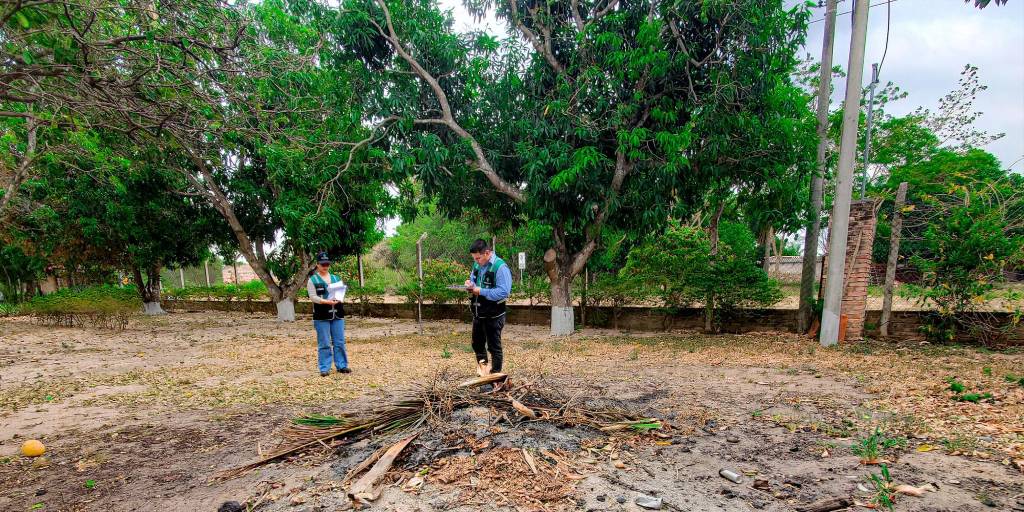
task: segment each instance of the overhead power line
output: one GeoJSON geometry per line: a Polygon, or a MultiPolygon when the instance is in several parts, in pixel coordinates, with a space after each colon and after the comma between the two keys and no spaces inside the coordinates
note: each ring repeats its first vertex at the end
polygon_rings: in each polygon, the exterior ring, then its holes
{"type": "MultiPolygon", "coordinates": [[[[898,0],[887,0],[889,1],[879,2],[875,4],[871,4],[870,7],[877,7],[877,6],[890,4],[898,0]]],[[[826,18],[821,18],[810,21],[809,24],[811,24],[823,21],[826,18]]],[[[852,10],[846,12],[838,13],[837,16],[848,14],[852,12],[852,10]]]]}

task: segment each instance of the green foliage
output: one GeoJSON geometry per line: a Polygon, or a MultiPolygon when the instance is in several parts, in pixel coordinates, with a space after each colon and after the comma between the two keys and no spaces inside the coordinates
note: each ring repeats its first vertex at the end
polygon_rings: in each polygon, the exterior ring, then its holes
{"type": "Polygon", "coordinates": [[[511,295],[513,300],[518,300],[529,301],[534,305],[550,304],[551,297],[549,281],[547,277],[538,275],[539,276],[528,276],[521,282],[517,282],[513,284],[511,295]]]}
{"type": "Polygon", "coordinates": [[[990,393],[986,392],[984,393],[967,393],[954,397],[955,401],[960,401],[974,403],[978,403],[983,400],[991,400],[994,396],[990,393]]]}
{"type": "Polygon", "coordinates": [[[880,465],[881,473],[879,474],[870,473],[868,479],[874,490],[874,494],[871,499],[871,503],[879,507],[885,507],[891,511],[893,506],[896,495],[890,473],[886,464],[880,465]]]}
{"type": "Polygon", "coordinates": [[[356,256],[348,256],[338,261],[334,262],[331,267],[331,272],[341,276],[348,288],[345,299],[350,302],[358,300],[363,302],[384,296],[390,290],[394,290],[398,285],[397,281],[389,281],[386,275],[394,273],[381,268],[364,258],[363,272],[364,280],[364,286],[359,286],[359,277],[358,262],[356,256]]]}
{"type": "Polygon", "coordinates": [[[975,392],[965,393],[967,387],[955,377],[947,377],[946,381],[949,385],[948,389],[954,393],[952,400],[973,403],[978,403],[983,400],[992,400],[992,394],[987,392],[981,393],[975,392]]]}
{"type": "MultiPolygon", "coordinates": [[[[340,14],[327,10],[316,17],[336,37],[338,54],[357,57],[373,71],[368,102],[376,119],[397,119],[381,126],[396,135],[385,140],[395,170],[407,172],[445,214],[480,211],[493,230],[524,220],[547,229],[542,250],[553,246],[560,255],[557,265],[565,283],[593,256],[590,248],[622,235],[633,241],[661,230],[673,214],[687,215],[701,207],[703,193],[713,186],[723,189],[751,174],[768,173],[778,185],[806,179],[807,149],[813,149],[813,119],[805,96],[789,82],[809,11],[804,8],[786,9],[781,1],[624,3],[602,10],[600,2],[582,1],[577,5],[584,18],[575,21],[566,10],[536,9],[525,4],[472,0],[466,6],[476,15],[492,14],[525,39],[542,32],[551,44],[524,45],[521,38],[496,39],[475,34],[462,36],[453,31],[451,17],[429,2],[386,2],[391,24],[384,21],[384,8],[360,0],[342,1],[340,14]],[[394,28],[395,36],[381,34],[381,27],[394,28]]],[[[787,208],[787,213],[799,208],[795,193],[788,190],[773,202],[787,208]]],[[[751,191],[770,180],[749,180],[751,191]]]]}
{"type": "Polygon", "coordinates": [[[316,414],[311,414],[297,418],[293,418],[292,422],[297,425],[319,428],[327,428],[345,424],[347,422],[345,419],[339,418],[333,416],[316,414]]]}
{"type": "Polygon", "coordinates": [[[851,451],[860,458],[863,463],[876,463],[880,457],[888,450],[895,448],[905,448],[907,443],[906,438],[889,438],[882,433],[880,428],[876,427],[874,431],[868,436],[857,440],[851,447],[851,451]]]}
{"type": "Polygon", "coordinates": [[[962,333],[986,343],[996,343],[1020,322],[1020,311],[1007,324],[983,314],[972,314],[982,310],[987,296],[996,289],[996,284],[1004,279],[1004,270],[1020,264],[1024,259],[1024,233],[1019,226],[1024,219],[1024,203],[1016,194],[1024,193],[1024,186],[1003,181],[991,182],[974,182],[969,185],[949,184],[943,195],[930,195],[922,198],[923,206],[931,211],[930,221],[921,238],[922,251],[911,256],[911,263],[923,272],[922,283],[917,300],[935,310],[924,330],[932,341],[952,342],[962,333]]]}
{"type": "Polygon", "coordinates": [[[19,304],[7,302],[0,302],[0,318],[7,317],[12,317],[21,314],[21,307],[19,304]]]}
{"type": "Polygon", "coordinates": [[[209,287],[203,286],[189,286],[182,288],[169,288],[163,293],[167,298],[187,300],[203,299],[207,298],[228,301],[245,301],[264,300],[268,298],[269,294],[265,283],[260,280],[253,280],[242,284],[220,284],[209,287]]]}
{"type": "MultiPolygon", "coordinates": [[[[436,259],[423,261],[423,282],[422,297],[424,301],[442,304],[453,302],[460,303],[468,300],[467,292],[447,289],[449,285],[462,285],[469,276],[469,269],[463,265],[456,262],[436,259]]],[[[413,274],[407,282],[399,288],[398,293],[403,296],[410,302],[417,302],[421,295],[418,279],[413,274]]]]}
{"type": "MultiPolygon", "coordinates": [[[[434,205],[427,205],[424,213],[409,222],[399,225],[394,236],[388,239],[388,245],[396,257],[398,267],[402,269],[416,269],[416,242],[424,232],[428,235],[423,244],[423,260],[430,260],[469,261],[469,247],[474,240],[481,238],[490,242],[491,234],[480,218],[469,213],[457,218],[446,218],[434,205]]],[[[508,261],[511,256],[502,254],[508,261]]]]}
{"type": "Polygon", "coordinates": [[[3,297],[2,301],[16,303],[24,300],[22,288],[22,283],[31,283],[41,276],[46,262],[41,258],[26,255],[21,247],[14,245],[7,245],[3,243],[3,230],[0,228],[0,293],[3,297]]]}
{"type": "Polygon", "coordinates": [[[745,225],[724,221],[720,227],[720,238],[718,252],[712,255],[710,239],[704,229],[674,224],[660,237],[630,251],[623,275],[641,279],[666,308],[678,308],[700,303],[710,310],[716,325],[720,325],[723,317],[735,313],[738,308],[766,307],[780,300],[783,295],[777,283],[769,278],[755,263],[756,244],[753,236],[745,225]]]}
{"type": "Polygon", "coordinates": [[[1021,387],[1024,387],[1024,376],[1019,376],[1012,374],[1008,374],[1003,377],[1008,383],[1016,384],[1021,387]]]}
{"type": "Polygon", "coordinates": [[[125,329],[129,321],[141,311],[142,303],[134,287],[119,287],[106,285],[81,288],[65,288],[48,295],[36,297],[22,305],[23,311],[41,322],[61,326],[89,325],[113,329],[125,329]]]}

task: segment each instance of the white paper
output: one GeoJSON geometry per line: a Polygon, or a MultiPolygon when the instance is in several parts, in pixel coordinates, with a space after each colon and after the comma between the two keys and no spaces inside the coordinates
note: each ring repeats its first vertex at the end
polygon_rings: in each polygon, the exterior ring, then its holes
{"type": "Polygon", "coordinates": [[[328,300],[332,300],[343,301],[347,290],[347,286],[342,282],[328,284],[328,300]]]}

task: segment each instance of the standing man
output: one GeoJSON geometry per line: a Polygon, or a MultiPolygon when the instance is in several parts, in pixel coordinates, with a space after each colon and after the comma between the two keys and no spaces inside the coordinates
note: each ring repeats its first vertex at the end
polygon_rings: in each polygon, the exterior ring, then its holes
{"type": "Polygon", "coordinates": [[[489,373],[501,373],[503,358],[501,343],[501,333],[505,324],[506,302],[511,290],[512,282],[511,271],[502,259],[496,256],[485,240],[478,239],[471,244],[469,251],[474,261],[473,269],[465,285],[471,296],[471,309],[473,314],[472,335],[472,346],[476,355],[479,371],[482,375],[489,373]],[[488,351],[490,355],[490,368],[488,368],[488,351]]]}

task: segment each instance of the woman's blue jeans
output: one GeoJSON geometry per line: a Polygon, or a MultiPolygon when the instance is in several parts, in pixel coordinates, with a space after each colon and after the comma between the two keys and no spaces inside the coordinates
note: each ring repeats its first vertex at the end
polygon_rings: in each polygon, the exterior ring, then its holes
{"type": "Polygon", "coordinates": [[[317,335],[319,372],[324,373],[329,372],[331,368],[332,358],[335,366],[338,370],[348,367],[344,333],[344,319],[337,319],[333,320],[313,320],[314,325],[317,335]]]}

